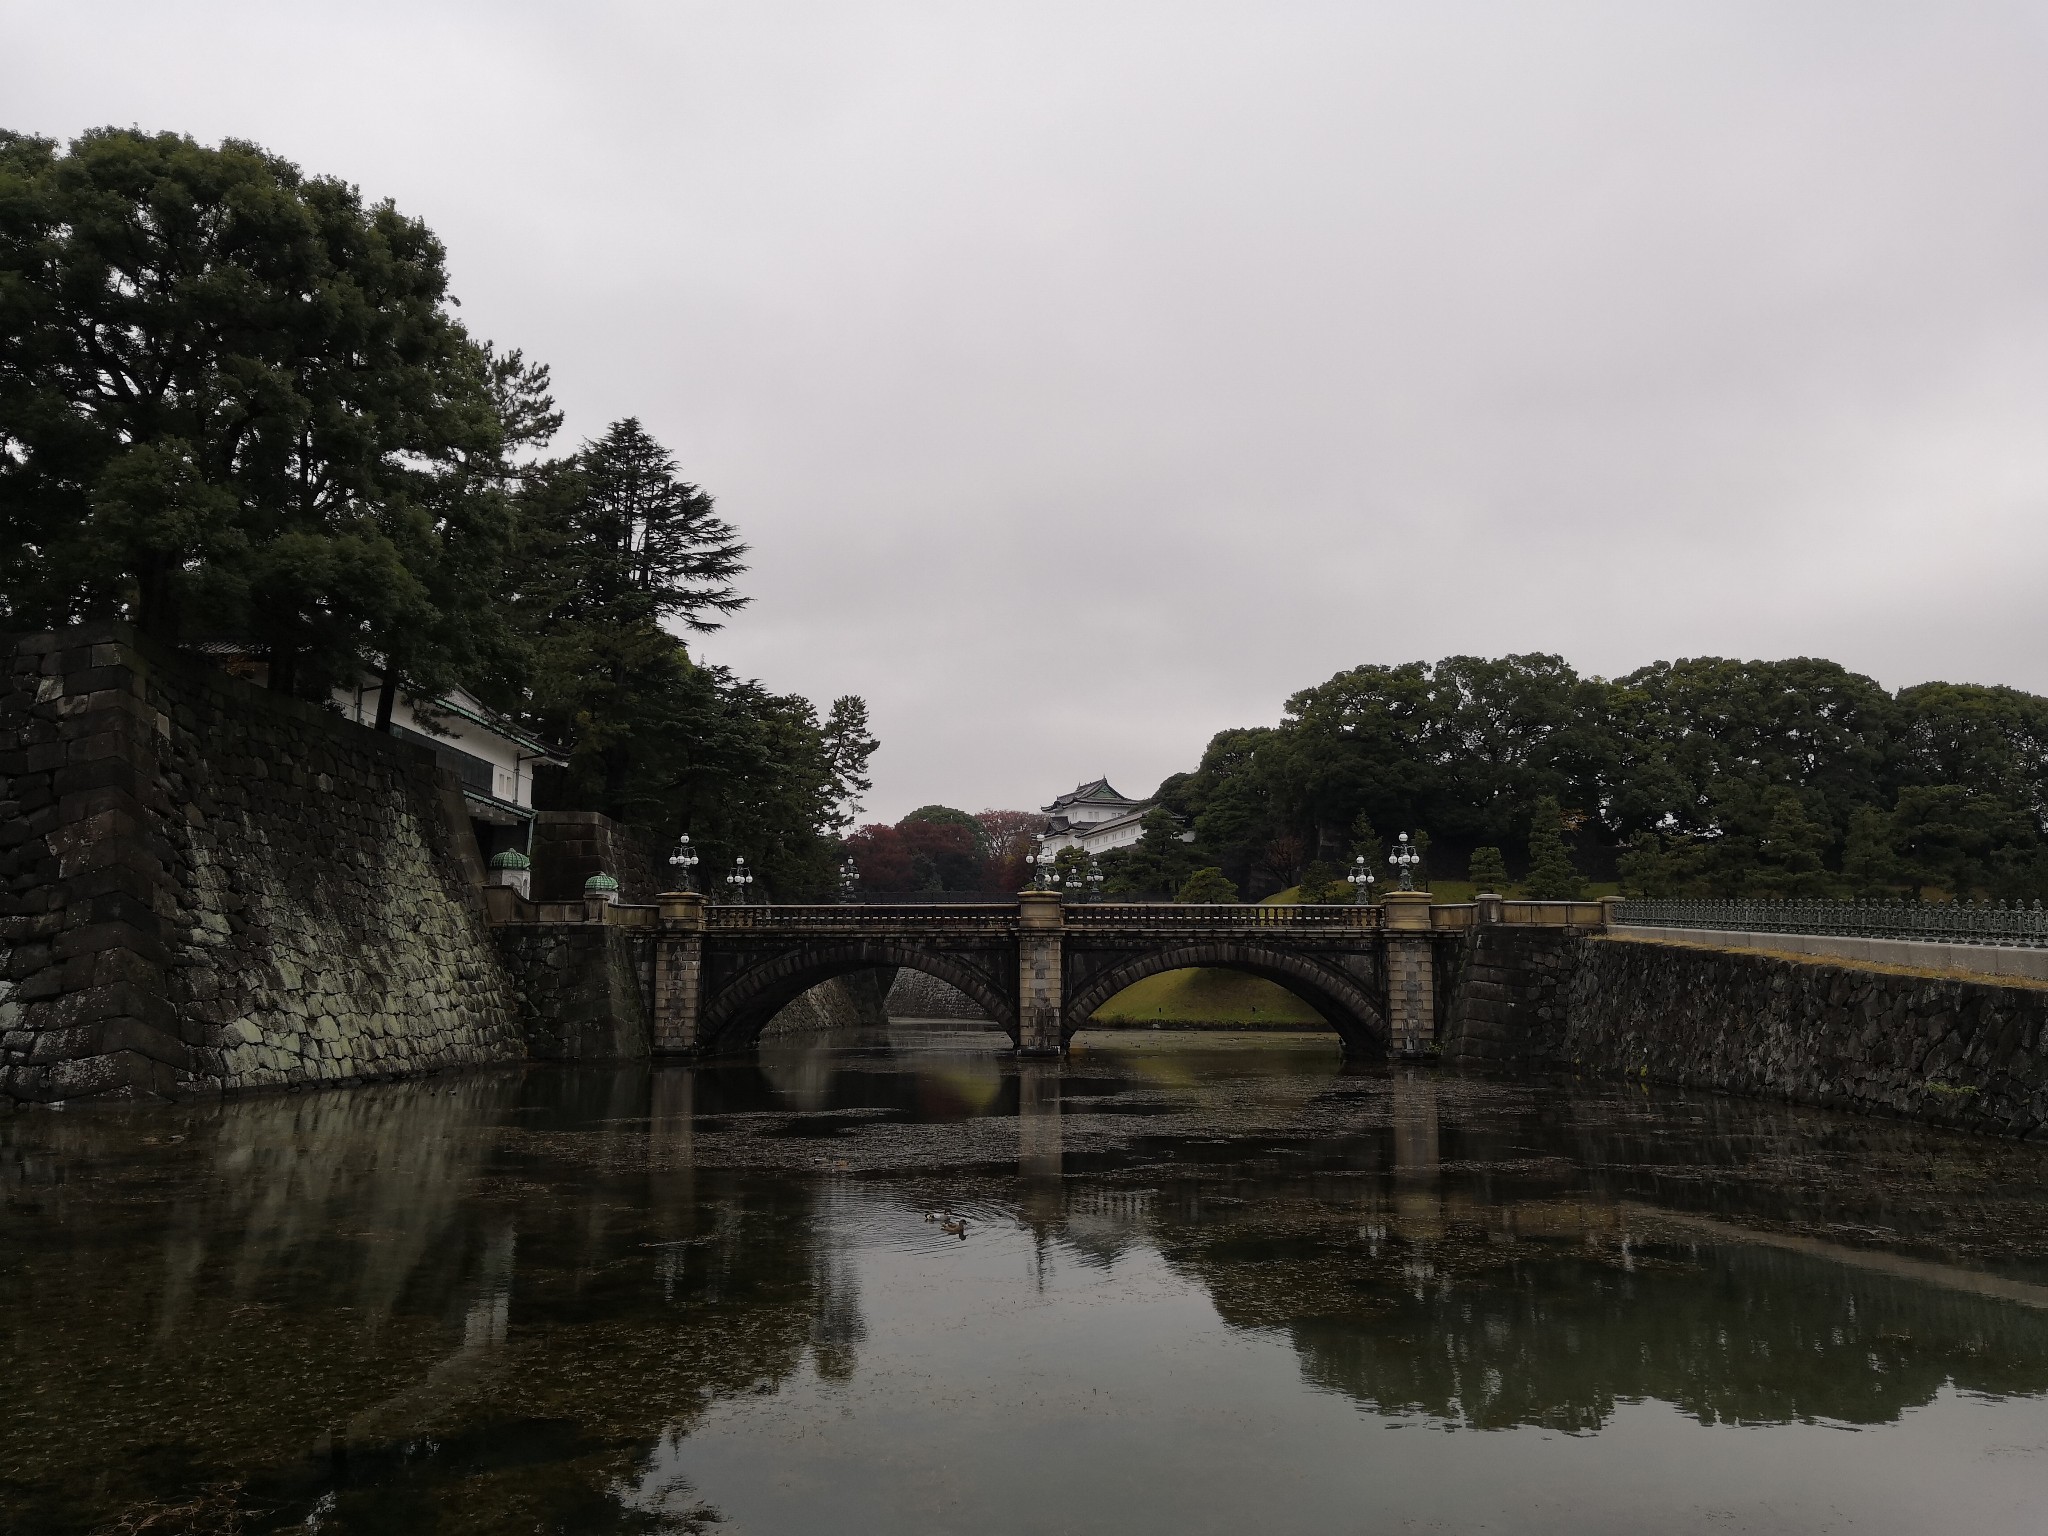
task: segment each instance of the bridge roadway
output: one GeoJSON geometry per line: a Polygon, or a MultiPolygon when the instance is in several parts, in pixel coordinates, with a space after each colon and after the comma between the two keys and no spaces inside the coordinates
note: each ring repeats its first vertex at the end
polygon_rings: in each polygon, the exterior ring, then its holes
{"type": "Polygon", "coordinates": [[[716,905],[697,892],[669,893],[647,907],[588,902],[528,903],[492,889],[494,922],[600,923],[634,929],[651,942],[651,1034],[657,1056],[723,1055],[751,1049],[773,1015],[817,983],[862,969],[907,967],[937,977],[964,992],[1027,1054],[1058,1054],[1100,1006],[1135,980],[1186,967],[1218,967],[1265,977],[1311,1004],[1338,1033],[1348,1054],[1372,1059],[1425,1053],[1435,1044],[1439,976],[1451,975],[1468,932],[1477,923],[1502,922],[1593,930],[1606,926],[1600,902],[1512,902],[1489,896],[1474,904],[1434,904],[1427,892],[1390,892],[1379,906],[1067,904],[1057,892],[1026,892],[1001,905],[716,905]]]}

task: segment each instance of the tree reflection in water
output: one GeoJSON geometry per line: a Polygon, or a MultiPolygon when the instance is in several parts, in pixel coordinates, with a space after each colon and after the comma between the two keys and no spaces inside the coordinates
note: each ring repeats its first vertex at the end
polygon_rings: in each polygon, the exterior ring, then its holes
{"type": "MultiPolygon", "coordinates": [[[[202,1494],[262,1520],[340,1530],[699,1530],[719,1518],[682,1469],[707,1414],[793,1391],[880,1391],[863,1368],[906,1342],[875,1327],[864,1293],[884,1256],[910,1253],[923,1283],[1047,1292],[1064,1265],[1114,1288],[1135,1258],[1196,1285],[1232,1331],[1290,1351],[1306,1389],[1446,1426],[1599,1431],[1630,1401],[1665,1401],[1703,1423],[1888,1423],[1944,1390],[2027,1395],[2048,1387],[2048,1213],[2041,1151],[1766,1106],[1604,1088],[1460,1081],[1407,1070],[1357,1072],[1310,1051],[1136,1049],[1017,1064],[969,1040],[950,1050],[828,1040],[785,1043],[756,1063],[695,1070],[536,1070],[214,1105],[0,1118],[0,1303],[10,1392],[0,1394],[0,1504],[29,1529],[88,1532],[202,1494]],[[954,1240],[922,1216],[943,1204],[969,1215],[969,1237],[954,1240]]],[[[1002,1374],[965,1328],[945,1339],[963,1377],[1002,1374]]]]}

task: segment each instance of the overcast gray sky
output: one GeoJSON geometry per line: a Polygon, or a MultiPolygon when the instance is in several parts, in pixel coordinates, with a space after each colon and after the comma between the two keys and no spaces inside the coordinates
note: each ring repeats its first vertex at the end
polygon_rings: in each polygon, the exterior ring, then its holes
{"type": "Polygon", "coordinates": [[[1604,676],[1674,655],[1828,655],[1894,686],[1937,677],[2048,689],[2041,596],[2048,542],[2048,6],[1954,3],[1112,3],[344,4],[25,4],[0,2],[0,124],[59,137],[104,123],[248,138],[425,218],[443,237],[470,326],[551,363],[575,438],[637,413],[753,542],[752,607],[702,651],[789,692],[866,695],[882,742],[870,812],[891,819],[921,802],[1028,807],[1099,773],[1133,794],[1192,764],[1215,729],[1276,720],[1287,693],[1361,662],[1547,649],[1604,676]]]}

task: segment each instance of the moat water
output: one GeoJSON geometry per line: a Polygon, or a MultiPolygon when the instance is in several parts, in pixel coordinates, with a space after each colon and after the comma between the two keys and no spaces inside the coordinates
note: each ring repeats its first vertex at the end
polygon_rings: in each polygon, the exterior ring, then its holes
{"type": "Polygon", "coordinates": [[[903,1029],[869,1039],[780,1042],[754,1062],[692,1070],[522,1069],[407,1084],[169,1108],[16,1113],[0,1120],[0,1529],[9,1532],[1119,1532],[2040,1532],[2048,1528],[2048,1150],[1762,1104],[1612,1085],[1506,1082],[1343,1064],[1326,1036],[1088,1035],[1065,1063],[1016,1063],[996,1035],[903,1029]]]}

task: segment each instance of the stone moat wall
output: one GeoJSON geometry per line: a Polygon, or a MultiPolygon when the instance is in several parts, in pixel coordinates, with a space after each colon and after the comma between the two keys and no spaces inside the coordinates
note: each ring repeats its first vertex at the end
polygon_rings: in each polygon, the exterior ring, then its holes
{"type": "Polygon", "coordinates": [[[1566,991],[1577,970],[1584,939],[1559,929],[1488,924],[1470,930],[1455,960],[1451,984],[1440,990],[1439,1038],[1444,1059],[1458,1065],[1527,1064],[1555,1059],[1562,1049],[1566,991]]]}
{"type": "Polygon", "coordinates": [[[118,624],[8,639],[0,718],[0,959],[0,1096],[44,1101],[94,1095],[207,1091],[387,1077],[522,1056],[525,1049],[478,895],[482,874],[458,790],[428,751],[351,725],[316,706],[271,695],[203,663],[159,653],[118,624]]]}
{"type": "Polygon", "coordinates": [[[880,969],[857,972],[822,982],[799,996],[775,1015],[763,1031],[763,1038],[850,1028],[881,1028],[889,1022],[888,999],[893,978],[904,973],[880,969]]]}
{"type": "Polygon", "coordinates": [[[896,1018],[978,1021],[987,1019],[985,1010],[957,988],[939,978],[906,968],[898,971],[886,994],[886,1014],[896,1018]]]}
{"type": "Polygon", "coordinates": [[[1455,1065],[1556,1068],[1917,1120],[2010,1136],[2031,1136],[2048,1129],[2048,989],[1953,975],[1929,975],[1848,962],[1672,942],[1494,927],[1477,929],[1444,1022],[1442,1055],[1455,1065]]]}
{"type": "Polygon", "coordinates": [[[603,872],[619,882],[619,900],[630,903],[652,903],[663,886],[639,838],[629,829],[599,813],[543,810],[537,814],[532,831],[532,895],[535,900],[564,901],[581,899],[588,878],[603,872]]]}
{"type": "Polygon", "coordinates": [[[2009,1136],[2030,1136],[2048,1129],[2048,989],[1957,977],[1906,973],[1843,963],[1614,937],[1578,941],[1554,1060],[1581,1070],[1841,1109],[1888,1114],[2009,1136]]]}
{"type": "Polygon", "coordinates": [[[653,944],[647,931],[600,924],[531,924],[494,927],[493,936],[508,979],[508,989],[529,1054],[538,1059],[565,1061],[628,1060],[648,1057],[652,1035],[653,944]]]}

